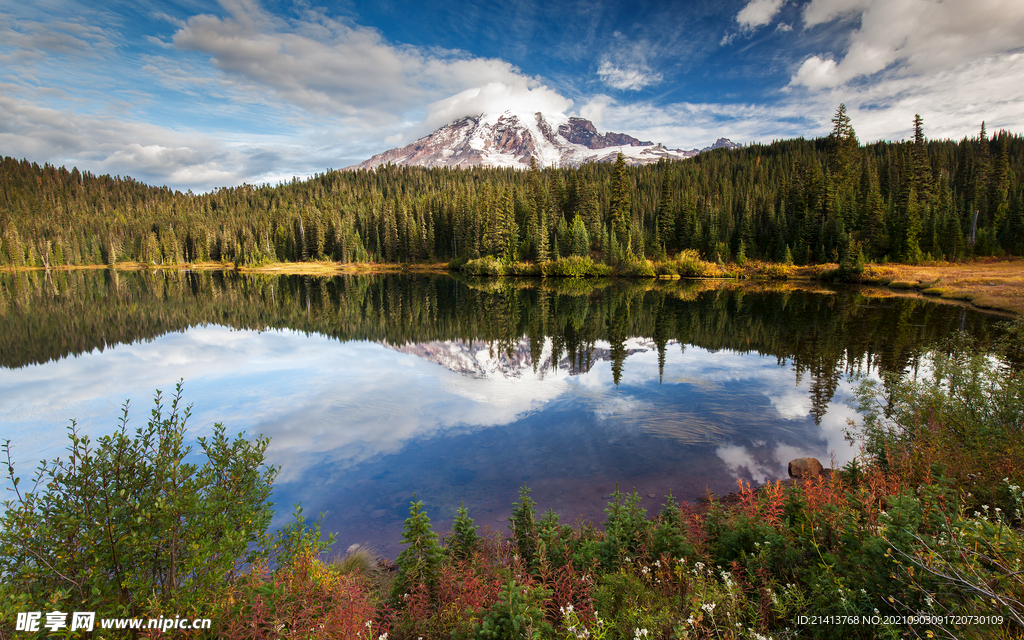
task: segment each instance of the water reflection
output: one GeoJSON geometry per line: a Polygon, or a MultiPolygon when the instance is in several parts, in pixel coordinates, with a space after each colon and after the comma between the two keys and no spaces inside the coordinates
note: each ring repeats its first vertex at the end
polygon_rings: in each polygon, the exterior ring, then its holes
{"type": "Polygon", "coordinates": [[[301,500],[309,512],[327,512],[326,528],[341,533],[343,543],[370,542],[393,554],[411,494],[416,490],[442,528],[463,500],[480,523],[502,528],[519,486],[528,482],[542,508],[553,507],[568,521],[578,516],[600,522],[605,500],[616,482],[639,491],[653,510],[669,490],[682,499],[728,491],[737,477],[763,482],[784,475],[787,460],[804,455],[847,461],[853,453],[842,437],[848,417],[849,372],[901,370],[944,335],[962,325],[984,343],[992,337],[992,322],[984,316],[917,300],[871,298],[851,289],[812,292],[702,283],[456,281],[446,277],[244,277],[228,273],[73,273],[0,275],[0,310],[5,328],[0,340],[0,421],[23,463],[60,454],[62,425],[73,416],[93,435],[112,431],[121,401],[132,398],[136,422],[145,419],[153,388],[170,389],[178,378],[186,379],[186,399],[195,404],[192,435],[203,435],[214,421],[272,438],[269,461],[282,467],[275,495],[283,519],[290,503],[301,500]]]}

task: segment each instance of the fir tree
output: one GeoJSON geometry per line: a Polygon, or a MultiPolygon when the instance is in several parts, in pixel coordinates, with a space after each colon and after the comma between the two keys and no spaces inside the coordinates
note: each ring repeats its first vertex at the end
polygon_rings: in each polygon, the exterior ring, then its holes
{"type": "Polygon", "coordinates": [[[589,255],[590,238],[585,225],[580,215],[577,214],[574,218],[569,232],[571,240],[570,243],[570,255],[579,256],[585,256],[589,255]]]}
{"type": "Polygon", "coordinates": [[[610,207],[610,219],[612,228],[620,245],[625,245],[627,241],[626,237],[629,231],[631,216],[631,186],[624,155],[619,151],[615,165],[610,207]]]}
{"type": "Polygon", "coordinates": [[[397,599],[417,585],[424,585],[430,588],[435,586],[443,557],[443,553],[438,541],[438,536],[433,530],[430,520],[423,508],[423,502],[418,500],[415,494],[410,507],[409,517],[405,520],[401,542],[408,545],[399,555],[396,561],[398,573],[392,588],[392,596],[397,599]]]}
{"type": "Polygon", "coordinates": [[[509,526],[512,532],[512,538],[518,555],[531,569],[536,567],[538,563],[537,551],[538,535],[534,508],[536,504],[530,497],[531,490],[524,484],[519,493],[519,500],[514,503],[509,526]]]}
{"type": "Polygon", "coordinates": [[[463,503],[458,510],[452,526],[452,535],[447,542],[447,550],[452,557],[461,560],[471,559],[479,542],[479,537],[477,533],[478,528],[468,515],[468,511],[463,503]]]}

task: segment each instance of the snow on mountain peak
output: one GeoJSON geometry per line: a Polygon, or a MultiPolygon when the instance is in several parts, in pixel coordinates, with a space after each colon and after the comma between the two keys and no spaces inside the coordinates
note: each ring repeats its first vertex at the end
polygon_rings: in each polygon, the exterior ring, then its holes
{"type": "MultiPolygon", "coordinates": [[[[650,164],[662,159],[679,159],[692,157],[701,151],[673,149],[648,141],[642,141],[625,134],[609,132],[601,135],[589,120],[564,114],[524,113],[507,111],[463,117],[404,147],[390,150],[376,155],[351,169],[371,169],[386,164],[438,167],[467,167],[476,166],[526,168],[534,157],[540,166],[577,166],[589,162],[613,162],[621,151],[629,164],[650,164]]],[[[721,138],[711,148],[740,146],[721,138]]]]}

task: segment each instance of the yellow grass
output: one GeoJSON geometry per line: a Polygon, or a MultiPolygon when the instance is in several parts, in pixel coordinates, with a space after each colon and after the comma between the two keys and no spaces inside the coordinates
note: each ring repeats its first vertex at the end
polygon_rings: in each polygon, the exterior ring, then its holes
{"type": "MultiPolygon", "coordinates": [[[[983,259],[966,263],[931,263],[920,265],[867,265],[861,279],[862,284],[884,287],[873,295],[925,295],[940,300],[970,304],[978,308],[1024,315],[1024,258],[1007,259],[983,259]]],[[[245,273],[304,275],[368,274],[396,272],[447,273],[446,263],[395,264],[375,263],[342,263],[326,262],[277,263],[261,267],[242,267],[238,270],[245,273]]],[[[813,282],[825,271],[837,265],[814,265],[802,267],[789,267],[785,288],[820,289],[813,282]]],[[[171,265],[148,265],[137,262],[124,262],[114,265],[117,270],[166,269],[218,270],[235,268],[231,263],[212,262],[171,265]]],[[[106,265],[55,266],[54,270],[106,270],[106,265]]],[[[32,267],[0,267],[1,272],[38,270],[32,267]]],[[[744,281],[744,286],[778,287],[780,283],[754,285],[751,281],[744,281]]]]}

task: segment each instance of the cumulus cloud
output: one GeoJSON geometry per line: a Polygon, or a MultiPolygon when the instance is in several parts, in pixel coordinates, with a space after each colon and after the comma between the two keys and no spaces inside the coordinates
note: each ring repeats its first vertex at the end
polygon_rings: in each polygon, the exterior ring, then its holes
{"type": "Polygon", "coordinates": [[[386,42],[378,31],[309,10],[302,20],[288,22],[264,12],[253,1],[237,0],[224,4],[229,16],[198,15],[191,18],[172,36],[175,47],[208,55],[211,63],[231,81],[255,91],[271,91],[280,98],[307,111],[330,116],[353,117],[360,126],[393,126],[407,121],[409,112],[421,112],[424,104],[433,103],[431,116],[441,113],[458,117],[477,113],[502,98],[511,103],[539,104],[564,111],[571,103],[520,72],[516,67],[502,60],[468,56],[462,52],[437,49],[428,50],[386,42]]]}
{"type": "Polygon", "coordinates": [[[785,0],[750,0],[746,6],[736,15],[736,22],[744,29],[754,29],[771,23],[774,18],[779,12],[784,4],[785,0]]]}
{"type": "MultiPolygon", "coordinates": [[[[1014,0],[951,0],[944,2],[925,0],[812,0],[804,10],[804,26],[810,28],[844,17],[859,17],[859,27],[850,33],[847,47],[841,58],[826,54],[808,57],[794,75],[791,84],[814,88],[833,87],[895,67],[903,74],[931,73],[953,69],[977,59],[1024,48],[1024,4],[1014,0]]],[[[1024,81],[1024,71],[1015,77],[1017,82],[1024,81]]]]}
{"type": "Polygon", "coordinates": [[[510,84],[502,82],[490,82],[482,86],[470,88],[455,95],[435,102],[429,105],[429,113],[421,128],[430,131],[466,115],[476,115],[508,110],[518,113],[563,113],[574,105],[572,101],[534,80],[520,78],[510,84]]]}
{"type": "Polygon", "coordinates": [[[178,129],[124,119],[115,115],[87,115],[68,110],[47,108],[2,92],[5,87],[0,84],[0,111],[6,115],[0,121],[0,146],[6,154],[59,164],[75,165],[93,172],[131,176],[149,183],[202,191],[243,182],[258,183],[290,179],[296,169],[308,175],[329,166],[341,166],[338,149],[325,140],[323,131],[298,132],[296,138],[275,135],[208,133],[187,129],[178,129]]]}

